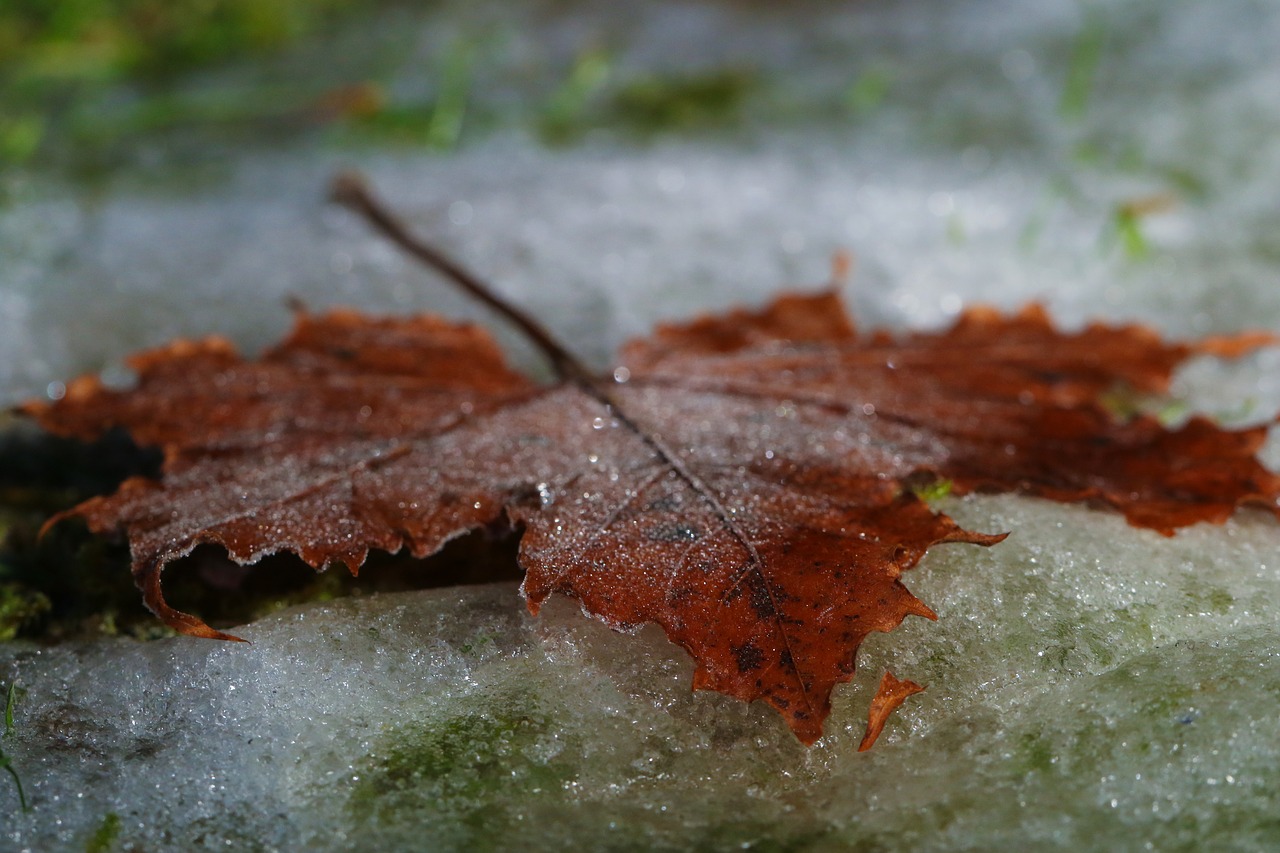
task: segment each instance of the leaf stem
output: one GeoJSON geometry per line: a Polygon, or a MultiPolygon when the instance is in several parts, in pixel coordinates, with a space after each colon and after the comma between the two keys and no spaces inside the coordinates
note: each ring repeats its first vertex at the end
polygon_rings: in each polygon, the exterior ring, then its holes
{"type": "Polygon", "coordinates": [[[542,326],[530,316],[498,296],[489,285],[442,253],[419,239],[376,197],[363,176],[353,172],[342,172],[331,182],[330,199],[360,215],[386,237],[420,262],[442,274],[454,284],[504,317],[523,332],[534,345],[546,356],[558,378],[584,385],[593,385],[593,374],[542,326]]]}

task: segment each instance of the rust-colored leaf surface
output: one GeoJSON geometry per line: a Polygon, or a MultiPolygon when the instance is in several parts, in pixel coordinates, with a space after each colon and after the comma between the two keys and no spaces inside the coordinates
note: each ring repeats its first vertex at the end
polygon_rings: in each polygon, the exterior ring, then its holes
{"type": "Polygon", "coordinates": [[[523,530],[519,559],[527,574],[522,589],[532,612],[553,592],[577,598],[587,611],[620,630],[654,621],[697,662],[694,686],[772,705],[805,744],[819,739],[835,685],[852,678],[858,646],[871,631],[890,631],[909,615],[937,618],[900,580],[932,546],[943,543],[996,544],[1006,534],[968,531],[921,501],[908,486],[930,478],[949,478],[957,492],[1004,491],[1112,505],[1134,524],[1167,533],[1199,521],[1221,522],[1244,502],[1275,509],[1280,482],[1254,458],[1266,428],[1229,431],[1199,417],[1172,431],[1146,415],[1118,422],[1098,401],[1120,385],[1145,393],[1162,391],[1177,364],[1197,352],[1232,355],[1272,341],[1268,336],[1168,345],[1143,328],[1094,325],[1077,332],[1058,332],[1038,307],[1010,315],[974,308],[946,331],[901,335],[857,332],[836,292],[782,296],[769,306],[665,326],[623,347],[616,368],[595,376],[573,365],[557,383],[537,384],[506,366],[493,340],[478,327],[427,316],[380,320],[345,311],[299,316],[288,339],[258,359],[245,359],[222,340],[182,341],[134,357],[137,387],[116,392],[89,378],[70,383],[64,399],[25,407],[48,431],[87,438],[119,425],[166,454],[160,481],[135,479],[72,510],[95,531],[129,537],[136,581],[152,611],[184,634],[228,638],[197,618],[168,607],[160,589],[163,568],[202,543],[216,543],[242,564],[288,550],[318,569],[337,561],[356,571],[371,548],[430,555],[451,539],[485,525],[510,523],[523,530]]]}
{"type": "Polygon", "coordinates": [[[925,687],[909,680],[899,680],[888,670],[883,675],[876,694],[870,705],[866,730],[858,749],[859,752],[869,750],[879,737],[892,713],[910,696],[923,691],[925,687]]]}

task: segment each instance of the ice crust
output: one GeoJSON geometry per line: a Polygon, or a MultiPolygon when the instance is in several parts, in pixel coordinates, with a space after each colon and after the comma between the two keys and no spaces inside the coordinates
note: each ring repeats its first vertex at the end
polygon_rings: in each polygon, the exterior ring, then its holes
{"type": "Polygon", "coordinates": [[[1009,498],[954,500],[947,508],[964,522],[1017,531],[1000,548],[939,548],[912,577],[912,588],[940,612],[937,624],[911,619],[896,634],[872,637],[862,656],[863,677],[841,694],[824,740],[806,751],[768,709],[688,689],[693,666],[652,627],[627,637],[582,617],[571,601],[552,598],[536,620],[524,612],[513,584],[367,597],[290,611],[239,629],[252,646],[219,645],[178,638],[143,644],[122,640],[47,649],[11,645],[0,652],[0,672],[23,686],[14,733],[4,748],[22,771],[35,811],[14,816],[5,836],[15,849],[73,849],[113,812],[121,817],[121,838],[147,849],[413,849],[428,836],[439,850],[521,846],[552,851],[586,838],[613,848],[724,849],[747,843],[799,849],[906,843],[928,850],[991,849],[1021,841],[1042,849],[1172,849],[1220,838],[1235,850],[1273,847],[1280,727],[1273,703],[1280,688],[1279,580],[1273,523],[1257,514],[1167,539],[1090,510],[1009,498]],[[901,708],[874,750],[856,753],[877,675],[886,666],[931,687],[901,708]]]}
{"type": "MultiPolygon", "coordinates": [[[[859,266],[849,294],[861,325],[941,325],[974,300],[1010,307],[1037,298],[1068,326],[1091,319],[1140,320],[1176,337],[1280,325],[1280,100],[1280,5],[1239,0],[1209,4],[1144,0],[1096,6],[1060,1],[907,3],[768,9],[708,4],[580,5],[568,13],[495,4],[367,23],[370,40],[393,27],[419,41],[392,82],[393,93],[422,85],[422,60],[459,35],[493,28],[498,70],[476,84],[515,104],[543,97],[586,43],[609,44],[621,69],[752,67],[770,85],[734,131],[645,142],[598,134],[569,149],[545,149],[518,129],[499,132],[445,155],[334,146],[318,135],[280,148],[149,155],[90,189],[41,174],[3,176],[13,203],[0,212],[0,403],[48,393],[77,372],[102,369],[121,382],[127,353],[177,336],[224,334],[249,351],[273,341],[288,324],[285,297],[396,313],[422,309],[486,319],[480,310],[436,286],[322,196],[334,168],[358,164],[424,235],[458,255],[602,367],[618,343],[658,321],[765,298],[779,286],[821,284],[833,250],[854,250],[859,266]],[[1086,110],[1063,114],[1063,81],[1083,31],[1096,18],[1107,33],[1086,110]],[[1178,197],[1173,209],[1142,219],[1147,255],[1126,255],[1114,228],[1118,205],[1162,192],[1178,197]],[[891,80],[885,102],[865,114],[841,113],[846,87],[876,68],[891,80]]],[[[370,597],[287,612],[237,630],[251,647],[177,639],[39,648],[19,643],[0,646],[0,683],[19,682],[15,733],[2,741],[35,808],[19,814],[15,789],[0,775],[0,849],[81,849],[114,813],[121,849],[351,850],[565,848],[582,839],[610,848],[928,849],[1273,849],[1279,845],[1280,529],[1257,512],[1165,539],[1103,512],[1002,496],[941,503],[966,528],[1014,534],[997,548],[938,547],[907,580],[940,616],[867,641],[857,682],[838,693],[827,738],[805,751],[769,710],[688,689],[693,665],[652,628],[620,637],[557,599],[531,620],[513,585],[370,597]],[[874,751],[856,754],[867,705],[883,668],[930,687],[900,708],[874,751]]],[[[1192,409],[1253,423],[1280,410],[1280,351],[1267,351],[1238,364],[1193,363],[1174,388],[1192,409]]],[[[537,370],[535,358],[507,334],[516,361],[537,370]]]]}

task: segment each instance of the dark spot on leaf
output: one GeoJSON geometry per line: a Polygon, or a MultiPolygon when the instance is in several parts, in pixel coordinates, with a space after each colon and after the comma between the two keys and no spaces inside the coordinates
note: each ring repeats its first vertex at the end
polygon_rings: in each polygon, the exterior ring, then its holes
{"type": "Polygon", "coordinates": [[[740,646],[731,646],[731,650],[735,658],[739,673],[746,673],[760,668],[764,660],[764,653],[751,642],[740,646]]]}
{"type": "Polygon", "coordinates": [[[750,601],[752,608],[761,619],[771,619],[777,615],[777,610],[767,588],[763,583],[758,581],[751,584],[750,589],[750,601]]]}

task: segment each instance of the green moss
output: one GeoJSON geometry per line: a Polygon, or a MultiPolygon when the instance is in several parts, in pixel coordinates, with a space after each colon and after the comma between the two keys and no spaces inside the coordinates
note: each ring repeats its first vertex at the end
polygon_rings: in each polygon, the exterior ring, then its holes
{"type": "Polygon", "coordinates": [[[1023,734],[1018,744],[1018,750],[1015,756],[1027,772],[1044,773],[1050,772],[1056,763],[1056,749],[1042,733],[1031,731],[1023,734]]]}
{"type": "MultiPolygon", "coordinates": [[[[158,137],[179,157],[189,145],[242,144],[247,140],[276,141],[325,128],[340,142],[398,144],[446,152],[494,128],[526,127],[548,144],[570,144],[596,128],[637,135],[714,129],[737,121],[759,82],[756,74],[736,68],[716,68],[694,73],[653,73],[619,80],[608,51],[588,45],[549,94],[516,102],[506,94],[478,95],[475,80],[528,73],[528,68],[512,69],[499,35],[462,35],[430,61],[421,76],[431,85],[429,95],[404,99],[380,84],[405,57],[387,60],[388,48],[345,55],[340,68],[300,78],[287,70],[304,56],[324,56],[347,41],[331,22],[393,4],[391,0],[192,0],[70,0],[55,5],[36,0],[0,4],[0,100],[8,106],[0,122],[0,165],[67,166],[81,179],[91,181],[137,155],[138,142],[158,137]],[[314,45],[300,44],[292,55],[279,50],[302,36],[327,31],[314,45]],[[226,70],[194,78],[191,71],[237,61],[226,70]],[[256,61],[270,53],[283,54],[273,62],[256,61]]],[[[863,110],[886,84],[879,72],[868,73],[854,98],[863,110]]],[[[408,53],[415,48],[403,44],[391,52],[408,53]]]]}
{"type": "Polygon", "coordinates": [[[458,650],[463,654],[469,655],[474,652],[478,654],[497,645],[494,637],[488,634],[480,633],[475,638],[461,646],[458,650]]]}
{"type": "Polygon", "coordinates": [[[912,492],[925,503],[934,503],[947,497],[953,492],[954,484],[950,479],[938,479],[928,483],[913,487],[912,492]]]}
{"type": "MultiPolygon", "coordinates": [[[[574,732],[630,725],[607,710],[587,711],[587,720],[555,698],[516,688],[451,699],[446,712],[383,732],[365,758],[354,762],[356,781],[346,807],[358,831],[370,846],[406,847],[412,839],[429,834],[434,850],[564,850],[589,837],[595,850],[804,850],[830,837],[833,828],[804,814],[793,814],[779,802],[749,796],[747,780],[736,776],[732,784],[696,792],[672,781],[688,771],[679,748],[657,731],[636,742],[624,736],[613,742],[607,730],[588,736],[565,733],[561,722],[571,718],[574,732]],[[611,782],[625,782],[625,794],[611,782]]],[[[760,762],[764,786],[776,781],[767,762],[760,762]]]]}
{"type": "Polygon", "coordinates": [[[387,732],[368,758],[347,806],[358,822],[383,831],[430,824],[441,849],[495,849],[519,837],[529,827],[525,821],[539,808],[566,800],[565,786],[577,776],[581,746],[556,731],[553,714],[531,693],[508,693],[498,696],[477,696],[463,703],[463,709],[445,718],[387,732]]]}
{"type": "Polygon", "coordinates": [[[1219,616],[1226,615],[1235,603],[1235,597],[1227,590],[1220,587],[1206,586],[1201,582],[1189,580],[1182,592],[1187,612],[1193,614],[1209,614],[1219,616]]]}
{"type": "Polygon", "coordinates": [[[22,164],[36,154],[45,132],[45,124],[41,115],[27,114],[0,116],[0,164],[22,164]]]}
{"type": "Polygon", "coordinates": [[[845,95],[846,107],[855,115],[862,115],[873,111],[881,105],[888,95],[892,86],[892,77],[888,70],[883,68],[874,67],[862,73],[848,88],[845,95]]]}
{"type": "Polygon", "coordinates": [[[223,97],[211,117],[205,95],[176,96],[187,73],[223,61],[271,52],[334,21],[339,14],[380,4],[383,0],[128,0],[8,0],[0,5],[0,102],[6,105],[0,120],[0,166],[71,158],[72,165],[91,172],[99,160],[110,161],[121,149],[130,150],[140,134],[156,128],[200,126],[219,118],[235,123],[256,122],[267,128],[298,121],[298,114],[317,93],[296,92],[273,98],[270,93],[244,89],[223,97]]]}
{"type": "Polygon", "coordinates": [[[51,603],[43,593],[30,589],[18,582],[0,583],[0,642],[11,640],[25,627],[33,625],[51,610],[51,603]]]}
{"type": "Polygon", "coordinates": [[[610,55],[597,49],[583,53],[574,64],[565,81],[551,96],[542,110],[533,119],[534,126],[543,141],[552,146],[574,142],[593,129],[606,129],[645,137],[663,133],[706,131],[732,125],[739,121],[750,98],[759,88],[759,79],[754,73],[738,68],[718,68],[699,73],[646,74],[618,80],[610,55]]]}
{"type": "Polygon", "coordinates": [[[0,7],[0,66],[15,68],[29,76],[98,79],[134,74],[159,76],[181,71],[223,58],[276,47],[315,27],[337,10],[362,5],[360,0],[274,0],[268,3],[253,0],[105,0],[10,0],[0,7]]]}
{"type": "Polygon", "coordinates": [[[1117,386],[1103,393],[1098,399],[1099,405],[1117,421],[1123,423],[1142,415],[1154,417],[1162,425],[1166,427],[1174,426],[1186,417],[1190,410],[1186,400],[1164,398],[1159,396],[1140,394],[1126,386],[1117,386]]]}
{"type": "Polygon", "coordinates": [[[705,128],[730,124],[738,119],[749,96],[758,86],[758,78],[753,73],[741,69],[725,68],[698,74],[653,75],[633,79],[617,90],[612,99],[609,112],[618,123],[637,132],[652,133],[705,128]]]}
{"type": "Polygon", "coordinates": [[[1229,591],[1219,588],[1211,588],[1207,594],[1207,600],[1211,611],[1221,615],[1225,615],[1235,603],[1235,597],[1229,591]]]}
{"type": "Polygon", "coordinates": [[[114,848],[121,832],[122,824],[121,819],[118,814],[111,812],[106,815],[101,823],[87,842],[85,847],[86,853],[107,853],[114,848]]]}
{"type": "Polygon", "coordinates": [[[1186,401],[1180,400],[1173,400],[1161,406],[1155,414],[1158,421],[1164,426],[1168,427],[1175,424],[1187,416],[1190,410],[1186,401]]]}
{"type": "Polygon", "coordinates": [[[45,641],[115,632],[116,626],[127,631],[136,625],[155,625],[155,620],[142,605],[131,578],[126,548],[91,538],[81,523],[70,522],[57,525],[41,537],[38,530],[55,509],[42,509],[46,495],[36,495],[37,500],[29,508],[3,504],[14,497],[0,490],[0,515],[8,518],[8,534],[0,543],[0,642],[20,637],[39,637],[45,641]]]}

